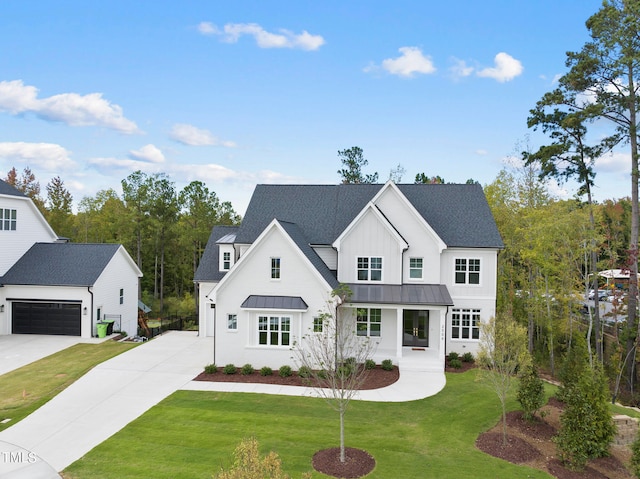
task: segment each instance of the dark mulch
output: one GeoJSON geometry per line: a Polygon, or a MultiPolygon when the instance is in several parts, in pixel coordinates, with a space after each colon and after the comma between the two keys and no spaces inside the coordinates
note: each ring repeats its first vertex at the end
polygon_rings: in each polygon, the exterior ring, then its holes
{"type": "Polygon", "coordinates": [[[522,411],[512,411],[507,414],[507,426],[516,429],[528,437],[537,439],[550,441],[557,433],[557,429],[553,426],[540,418],[536,416],[530,420],[524,419],[522,411]]]}
{"type": "Polygon", "coordinates": [[[365,451],[354,448],[345,448],[345,462],[340,462],[340,448],[331,448],[319,451],[313,456],[312,464],[315,470],[324,474],[339,478],[352,479],[361,477],[370,473],[375,467],[375,459],[365,451]]]}
{"type": "MultiPolygon", "coordinates": [[[[200,373],[194,380],[199,381],[230,382],[272,384],[296,386],[310,386],[310,380],[299,377],[295,372],[292,376],[286,377],[281,377],[276,370],[273,375],[262,376],[258,370],[249,375],[242,375],[239,368],[237,374],[224,374],[220,366],[217,372],[212,374],[200,373]]],[[[379,365],[377,367],[368,371],[365,381],[360,389],[365,390],[376,389],[391,385],[397,381],[399,377],[399,371],[396,366],[390,371],[385,371],[379,365]]]]}
{"type": "Polygon", "coordinates": [[[475,362],[462,362],[460,368],[454,368],[449,365],[449,361],[447,360],[445,364],[445,372],[450,373],[462,373],[467,371],[476,367],[476,366],[475,362]]]}
{"type": "Polygon", "coordinates": [[[557,478],[564,479],[609,479],[611,476],[603,474],[600,472],[588,466],[580,471],[573,471],[565,468],[560,460],[556,459],[552,459],[547,464],[547,469],[550,474],[557,478]]]}
{"type": "Polygon", "coordinates": [[[505,436],[507,440],[506,445],[503,441],[503,434],[498,432],[488,432],[479,436],[476,442],[476,446],[481,450],[495,457],[498,457],[513,463],[520,464],[535,460],[542,455],[536,448],[520,437],[509,435],[505,436]]]}

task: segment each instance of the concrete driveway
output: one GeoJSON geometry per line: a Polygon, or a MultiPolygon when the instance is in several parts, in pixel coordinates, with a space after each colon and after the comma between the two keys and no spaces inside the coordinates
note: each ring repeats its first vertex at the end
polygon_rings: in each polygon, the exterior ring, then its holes
{"type": "Polygon", "coordinates": [[[84,339],[79,337],[69,336],[39,335],[23,334],[18,334],[14,335],[0,335],[0,375],[4,374],[18,368],[67,348],[78,343],[98,343],[106,340],[109,338],[99,338],[84,339]]]}

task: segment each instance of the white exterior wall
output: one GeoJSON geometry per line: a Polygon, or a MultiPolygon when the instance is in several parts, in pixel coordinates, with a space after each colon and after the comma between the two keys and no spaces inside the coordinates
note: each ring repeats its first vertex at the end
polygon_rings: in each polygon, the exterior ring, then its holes
{"type": "Polygon", "coordinates": [[[352,229],[342,240],[340,247],[338,265],[338,280],[342,283],[400,284],[402,279],[402,247],[397,238],[390,230],[389,226],[384,224],[370,209],[359,220],[352,229]],[[382,257],[382,280],[373,282],[369,281],[358,281],[357,276],[357,257],[382,257]]]}
{"type": "Polygon", "coordinates": [[[338,268],[338,254],[336,250],[332,247],[326,246],[314,246],[313,248],[314,250],[327,266],[331,270],[336,271],[338,268]]]}
{"type": "Polygon", "coordinates": [[[447,342],[446,347],[447,353],[453,351],[462,354],[469,352],[476,355],[478,351],[479,341],[470,339],[451,339],[451,314],[453,308],[470,309],[480,309],[481,322],[488,322],[491,317],[495,316],[497,285],[497,250],[491,249],[460,249],[449,249],[442,253],[442,282],[447,285],[454,304],[449,310],[447,317],[447,342]],[[455,258],[480,259],[480,285],[454,284],[455,258]]]}
{"type": "Polygon", "coordinates": [[[198,300],[199,337],[210,337],[214,336],[214,327],[215,309],[210,307],[213,304],[208,297],[212,292],[217,283],[213,281],[201,281],[198,286],[198,294],[199,302],[198,300]]]}
{"type": "Polygon", "coordinates": [[[203,308],[208,313],[215,311],[215,360],[218,365],[232,363],[238,366],[248,363],[253,365],[256,369],[266,366],[276,369],[283,365],[289,365],[295,369],[290,346],[267,346],[258,344],[257,324],[259,315],[291,317],[291,344],[312,329],[314,317],[321,311],[326,311],[326,302],[330,297],[330,288],[317,274],[298,250],[278,227],[272,225],[270,229],[241,259],[232,271],[228,273],[207,302],[216,301],[216,307],[213,311],[207,303],[203,308]],[[308,304],[307,311],[248,310],[239,307],[251,294],[256,295],[283,296],[299,296],[308,304]],[[271,280],[271,257],[279,257],[281,261],[281,279],[271,280]],[[236,331],[227,329],[227,318],[229,314],[236,314],[238,326],[236,331]]]}
{"type": "Polygon", "coordinates": [[[139,279],[137,270],[121,245],[92,288],[93,294],[93,313],[94,329],[97,318],[97,312],[99,308],[103,320],[105,315],[119,315],[121,319],[120,330],[132,336],[137,334],[138,288],[139,279]],[[120,289],[124,289],[123,304],[120,304],[120,289]]]}
{"type": "Polygon", "coordinates": [[[4,275],[10,268],[34,243],[41,242],[48,243],[57,241],[57,237],[29,198],[5,195],[0,195],[0,208],[12,209],[16,209],[16,231],[11,231],[0,230],[0,272],[0,276],[4,275]]]}
{"type": "MultiPolygon", "coordinates": [[[[82,302],[81,310],[84,311],[85,306],[89,312],[91,308],[91,295],[86,287],[41,286],[28,286],[8,285],[0,289],[2,292],[1,304],[5,304],[5,309],[4,313],[0,313],[0,334],[11,334],[12,300],[19,300],[22,302],[28,302],[36,300],[47,301],[54,303],[63,301],[82,302]]],[[[91,314],[81,315],[81,338],[88,338],[92,337],[92,331],[91,314]]]]}

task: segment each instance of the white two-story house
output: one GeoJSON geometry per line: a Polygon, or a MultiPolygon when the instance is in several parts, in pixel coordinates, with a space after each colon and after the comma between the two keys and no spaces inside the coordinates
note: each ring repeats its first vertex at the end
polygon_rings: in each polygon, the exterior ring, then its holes
{"type": "Polygon", "coordinates": [[[257,185],[240,227],[214,227],[195,278],[199,288],[199,319],[201,336],[214,336],[215,363],[277,367],[292,363],[292,345],[311,332],[320,332],[319,314],[326,311],[331,292],[341,284],[348,285],[353,295],[340,307],[352,310],[353,334],[371,338],[376,344],[374,360],[392,359],[396,363],[409,356],[422,356],[437,368],[443,368],[445,355],[452,351],[477,353],[481,323],[495,315],[497,271],[497,255],[503,244],[482,189],[480,185],[426,184],[388,184],[302,185],[257,185]]]}
{"type": "Polygon", "coordinates": [[[114,321],[114,328],[132,335],[137,334],[138,283],[142,273],[121,244],[89,244],[71,243],[58,237],[30,198],[0,179],[0,334],[23,334],[68,335],[86,338],[97,336],[96,322],[107,319],[114,321]]]}

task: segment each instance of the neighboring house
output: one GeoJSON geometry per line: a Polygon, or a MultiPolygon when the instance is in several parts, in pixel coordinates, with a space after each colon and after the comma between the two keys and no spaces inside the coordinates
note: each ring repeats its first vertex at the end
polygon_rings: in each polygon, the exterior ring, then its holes
{"type": "Polygon", "coordinates": [[[217,227],[213,229],[195,278],[199,288],[199,318],[201,336],[215,336],[215,361],[219,364],[229,363],[276,367],[292,363],[291,346],[306,334],[322,330],[319,313],[326,310],[331,291],[342,283],[349,285],[353,295],[343,307],[352,313],[354,334],[370,338],[377,343],[374,359],[378,361],[388,358],[399,364],[404,358],[423,358],[436,368],[443,368],[445,355],[452,351],[477,353],[481,324],[495,314],[497,271],[497,255],[503,244],[482,189],[479,185],[388,184],[318,185],[257,185],[240,227],[217,227]]]}
{"type": "Polygon", "coordinates": [[[138,282],[142,274],[123,246],[116,244],[76,244],[60,240],[50,227],[32,200],[0,179],[0,288],[0,334],[16,334],[20,333],[72,335],[88,338],[96,335],[96,322],[105,319],[115,319],[114,327],[131,334],[137,334],[138,282]]]}

